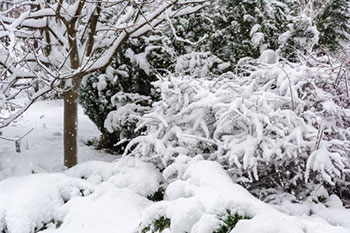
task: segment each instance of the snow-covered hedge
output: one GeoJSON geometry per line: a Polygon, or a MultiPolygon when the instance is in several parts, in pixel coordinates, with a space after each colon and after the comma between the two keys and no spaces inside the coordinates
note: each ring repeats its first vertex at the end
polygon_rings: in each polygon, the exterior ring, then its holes
{"type": "Polygon", "coordinates": [[[349,180],[350,154],[350,118],[349,99],[345,88],[347,84],[344,67],[329,63],[326,58],[312,58],[304,64],[283,62],[268,64],[257,63],[253,66],[242,63],[240,69],[250,71],[243,77],[229,72],[214,80],[195,79],[188,77],[173,77],[154,83],[161,90],[161,101],[154,104],[152,111],[144,116],[138,127],[142,128],[147,127],[146,133],[132,140],[126,148],[126,153],[145,157],[163,167],[167,167],[179,155],[193,156],[200,154],[209,159],[218,161],[225,166],[238,181],[246,182],[265,178],[280,185],[297,185],[305,181],[326,182],[332,185],[338,182],[349,180]]]}

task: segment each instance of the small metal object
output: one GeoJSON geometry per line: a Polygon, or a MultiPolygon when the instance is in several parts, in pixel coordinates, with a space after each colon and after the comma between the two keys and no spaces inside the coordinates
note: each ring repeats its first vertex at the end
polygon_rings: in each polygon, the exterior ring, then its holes
{"type": "Polygon", "coordinates": [[[21,140],[19,139],[17,140],[15,140],[15,142],[16,152],[19,153],[21,152],[21,140]]]}

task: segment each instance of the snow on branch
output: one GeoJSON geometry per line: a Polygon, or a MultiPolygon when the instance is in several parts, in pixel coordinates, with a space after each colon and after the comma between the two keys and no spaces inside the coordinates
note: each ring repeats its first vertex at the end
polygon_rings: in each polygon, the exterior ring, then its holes
{"type": "Polygon", "coordinates": [[[200,154],[206,158],[221,162],[238,180],[243,182],[257,180],[265,176],[267,171],[287,169],[289,175],[282,177],[281,184],[286,183],[295,184],[310,180],[332,184],[349,178],[350,159],[350,117],[349,100],[344,92],[345,86],[336,85],[337,72],[342,72],[340,66],[336,68],[320,58],[320,61],[311,66],[298,63],[279,62],[271,64],[255,64],[254,70],[250,64],[245,77],[228,73],[214,80],[186,77],[170,77],[165,81],[159,81],[155,84],[161,91],[161,99],[149,114],[145,114],[139,124],[139,128],[148,127],[145,135],[137,137],[128,144],[126,153],[147,158],[164,168],[170,165],[178,155],[193,156],[200,154]],[[323,85],[327,79],[327,88],[323,85]]]}
{"type": "Polygon", "coordinates": [[[107,68],[126,40],[134,37],[138,37],[153,29],[166,19],[178,16],[180,11],[185,10],[184,14],[189,14],[199,10],[208,0],[181,1],[177,0],[167,1],[158,0],[154,1],[128,1],[124,0],[90,1],[82,0],[76,1],[72,4],[68,1],[19,1],[0,4],[0,45],[2,57],[0,59],[0,71],[2,75],[0,79],[0,128],[4,127],[9,124],[9,119],[15,119],[26,109],[27,103],[32,103],[34,99],[41,98],[38,95],[56,91],[64,92],[79,84],[84,76],[107,68]],[[22,108],[15,103],[14,96],[27,98],[28,100],[22,108]]]}

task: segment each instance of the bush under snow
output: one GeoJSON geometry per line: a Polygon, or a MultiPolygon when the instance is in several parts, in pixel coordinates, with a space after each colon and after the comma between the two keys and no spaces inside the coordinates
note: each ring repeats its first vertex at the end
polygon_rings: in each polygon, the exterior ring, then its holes
{"type": "Polygon", "coordinates": [[[234,184],[228,174],[217,162],[205,161],[200,155],[193,158],[186,156],[178,156],[173,164],[169,166],[161,173],[150,163],[146,163],[136,158],[129,157],[123,158],[114,163],[98,162],[90,162],[81,164],[71,169],[67,170],[65,174],[38,174],[8,179],[0,182],[0,232],[9,233],[70,233],[75,232],[90,233],[123,233],[148,232],[153,229],[162,229],[162,233],[180,233],[184,232],[199,233],[217,233],[220,228],[229,222],[227,218],[229,211],[234,219],[230,228],[230,233],[242,232],[249,233],[297,233],[301,232],[316,233],[350,233],[349,212],[342,207],[338,199],[331,196],[325,199],[328,206],[311,202],[308,204],[313,211],[306,212],[309,206],[303,205],[305,211],[298,212],[299,207],[287,203],[274,206],[258,200],[240,185],[234,184]],[[153,202],[145,197],[159,187],[160,181],[164,182],[165,196],[163,201],[153,202]]]}
{"type": "Polygon", "coordinates": [[[29,233],[50,227],[54,227],[60,225],[60,220],[58,216],[58,211],[66,202],[75,197],[89,194],[95,189],[92,185],[79,179],[68,177],[63,174],[37,174],[28,176],[12,178],[0,182],[0,232],[7,233],[29,233]]]}
{"type": "Polygon", "coordinates": [[[349,99],[345,88],[347,84],[343,66],[330,65],[325,58],[315,58],[304,63],[281,62],[270,64],[239,64],[247,73],[243,76],[227,73],[214,80],[198,79],[187,77],[173,77],[154,83],[161,90],[161,101],[155,103],[151,112],[143,116],[138,128],[148,127],[146,133],[130,142],[125,153],[146,157],[161,167],[168,167],[178,155],[195,156],[200,153],[206,158],[220,162],[239,181],[250,181],[268,178],[265,182],[273,182],[285,189],[296,188],[298,184],[311,180],[317,183],[342,184],[349,181],[350,127],[350,118],[349,99]]]}
{"type": "Polygon", "coordinates": [[[236,213],[240,216],[247,216],[239,221],[230,233],[297,233],[301,232],[316,233],[325,232],[344,233],[348,232],[344,226],[346,222],[340,223],[338,221],[338,226],[333,226],[317,217],[307,216],[289,216],[278,211],[271,206],[258,200],[240,185],[232,183],[232,180],[217,162],[205,161],[199,155],[193,159],[185,156],[179,156],[174,163],[167,168],[163,173],[164,176],[170,183],[165,192],[165,200],[154,204],[144,210],[139,232],[153,232],[144,230],[161,219],[169,223],[166,230],[160,232],[167,233],[178,233],[182,232],[201,233],[212,233],[219,229],[223,222],[222,218],[229,209],[232,214],[236,213]]]}

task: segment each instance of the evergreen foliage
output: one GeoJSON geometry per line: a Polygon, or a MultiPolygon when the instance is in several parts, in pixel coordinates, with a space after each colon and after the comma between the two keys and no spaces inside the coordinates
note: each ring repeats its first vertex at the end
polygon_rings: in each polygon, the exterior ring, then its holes
{"type": "Polygon", "coordinates": [[[347,0],[327,0],[316,17],[315,21],[317,28],[320,32],[320,45],[325,47],[334,52],[339,49],[346,47],[350,40],[350,2],[347,0]]]}
{"type": "Polygon", "coordinates": [[[108,148],[117,153],[122,153],[124,147],[130,139],[138,135],[134,131],[137,120],[134,118],[125,121],[121,124],[117,125],[113,128],[110,126],[108,130],[105,126],[105,121],[110,113],[120,107],[133,103],[140,107],[150,106],[152,102],[157,96],[156,92],[152,90],[151,82],[156,80],[155,74],[146,71],[140,67],[137,60],[132,59],[135,53],[142,53],[145,48],[145,42],[141,40],[132,40],[127,43],[112,63],[106,70],[90,76],[86,78],[80,90],[80,103],[83,107],[86,114],[96,125],[102,134],[98,147],[101,148],[108,148]],[[118,93],[127,93],[121,98],[112,98],[118,93]],[[121,142],[124,138],[125,140],[121,142]]]}
{"type": "Polygon", "coordinates": [[[226,214],[223,216],[219,217],[219,218],[222,222],[222,223],[218,229],[214,232],[212,233],[229,233],[236,225],[240,220],[248,220],[252,218],[247,216],[242,216],[237,213],[233,214],[232,213],[230,209],[226,209],[226,214]]]}
{"type": "Polygon", "coordinates": [[[292,23],[297,14],[299,7],[298,2],[294,0],[280,1],[250,0],[216,0],[211,6],[204,10],[204,14],[188,16],[179,20],[175,25],[179,35],[191,41],[200,41],[192,46],[187,45],[183,42],[176,42],[176,48],[182,55],[186,50],[202,52],[210,52],[224,62],[228,62],[231,64],[225,67],[224,71],[232,70],[235,64],[242,58],[247,57],[258,58],[264,49],[271,49],[276,50],[281,46],[277,37],[288,30],[288,25],[292,23]]]}
{"type": "Polygon", "coordinates": [[[313,27],[313,23],[310,18],[304,15],[300,15],[295,18],[293,23],[289,25],[289,30],[279,36],[280,50],[281,55],[291,61],[299,61],[298,53],[310,53],[314,47],[318,44],[319,40],[319,33],[315,25],[313,27]]]}
{"type": "Polygon", "coordinates": [[[242,58],[247,56],[256,58],[260,56],[261,51],[267,48],[278,49],[279,45],[278,37],[285,29],[292,16],[296,14],[294,9],[297,5],[294,0],[280,1],[246,0],[242,1],[230,0],[216,0],[212,5],[195,14],[175,19],[169,19],[169,23],[163,26],[163,33],[159,31],[136,40],[130,40],[114,60],[113,64],[105,71],[88,78],[81,90],[80,102],[88,115],[97,126],[102,134],[99,147],[105,147],[110,148],[118,153],[122,153],[126,142],[115,146],[122,139],[121,132],[122,130],[129,140],[138,135],[133,132],[136,118],[126,126],[121,125],[114,127],[115,131],[107,130],[104,125],[109,113],[116,110],[116,105],[111,105],[111,98],[119,92],[134,93],[150,97],[151,101],[157,98],[156,92],[152,89],[151,82],[156,80],[156,75],[163,75],[169,72],[175,72],[181,75],[185,74],[197,77],[206,77],[210,74],[219,75],[226,71],[232,71],[235,64],[242,58]]]}
{"type": "Polygon", "coordinates": [[[160,233],[164,231],[165,229],[170,228],[170,219],[163,216],[162,216],[157,219],[151,224],[143,229],[142,229],[141,233],[160,233]]]}
{"type": "Polygon", "coordinates": [[[156,202],[164,200],[164,197],[165,191],[163,187],[160,187],[156,192],[151,195],[150,194],[147,198],[152,201],[156,202]]]}

